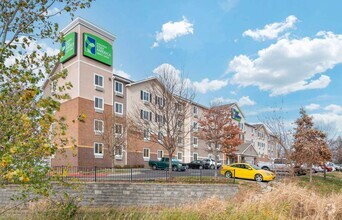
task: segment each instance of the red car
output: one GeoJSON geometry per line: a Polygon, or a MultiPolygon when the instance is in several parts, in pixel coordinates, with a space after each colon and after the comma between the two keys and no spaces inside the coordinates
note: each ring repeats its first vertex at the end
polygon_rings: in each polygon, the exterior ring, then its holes
{"type": "Polygon", "coordinates": [[[328,172],[332,172],[332,167],[324,165],[320,166],[324,169],[324,166],[327,171],[328,172]]]}

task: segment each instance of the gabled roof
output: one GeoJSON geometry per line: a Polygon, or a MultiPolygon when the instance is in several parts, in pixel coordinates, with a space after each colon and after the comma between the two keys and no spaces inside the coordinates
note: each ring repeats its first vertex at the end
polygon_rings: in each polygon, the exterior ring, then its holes
{"type": "Polygon", "coordinates": [[[250,142],[246,142],[248,143],[244,143],[236,147],[237,152],[236,150],[235,154],[245,155],[256,156],[257,156],[257,152],[254,147],[254,144],[250,142]]]}

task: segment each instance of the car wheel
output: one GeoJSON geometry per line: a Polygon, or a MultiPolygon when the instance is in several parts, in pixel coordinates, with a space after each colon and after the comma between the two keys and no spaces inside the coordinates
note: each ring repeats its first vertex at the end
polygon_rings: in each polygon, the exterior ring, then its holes
{"type": "Polygon", "coordinates": [[[263,180],[263,178],[261,174],[256,174],[255,176],[255,180],[258,182],[262,182],[263,180]]]}
{"type": "Polygon", "coordinates": [[[214,165],[210,165],[210,169],[214,169],[216,167],[214,165]]]}
{"type": "Polygon", "coordinates": [[[225,174],[226,177],[228,178],[232,178],[232,173],[229,171],[228,170],[225,174]]]}
{"type": "Polygon", "coordinates": [[[173,172],[174,171],[177,171],[178,170],[176,166],[172,167],[173,172]]]}
{"type": "Polygon", "coordinates": [[[199,166],[199,169],[203,169],[203,166],[199,166]]]}
{"type": "Polygon", "coordinates": [[[263,170],[271,171],[270,170],[268,167],[262,167],[263,170]]]}
{"type": "Polygon", "coordinates": [[[158,169],[157,168],[156,165],[153,165],[152,168],[154,170],[158,169]]]}

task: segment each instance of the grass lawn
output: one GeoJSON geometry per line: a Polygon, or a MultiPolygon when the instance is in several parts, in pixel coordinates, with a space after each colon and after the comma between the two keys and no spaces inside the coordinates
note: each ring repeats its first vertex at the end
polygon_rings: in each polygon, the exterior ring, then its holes
{"type": "Polygon", "coordinates": [[[319,193],[323,195],[334,193],[342,193],[342,172],[334,172],[330,173],[327,173],[327,177],[325,180],[322,173],[317,174],[313,175],[313,179],[311,183],[309,181],[309,176],[307,175],[299,177],[298,176],[299,181],[299,185],[307,188],[315,192],[319,193]]]}

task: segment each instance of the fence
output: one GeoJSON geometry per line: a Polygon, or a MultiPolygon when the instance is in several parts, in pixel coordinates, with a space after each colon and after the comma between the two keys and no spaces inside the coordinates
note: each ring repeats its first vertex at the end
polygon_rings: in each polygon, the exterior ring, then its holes
{"type": "Polygon", "coordinates": [[[216,170],[217,172],[217,178],[215,178],[215,170],[195,169],[189,169],[185,171],[173,171],[171,178],[168,170],[154,170],[142,168],[114,168],[92,167],[52,167],[53,171],[51,175],[61,178],[65,181],[93,182],[112,182],[116,181],[121,182],[179,182],[202,183],[235,183],[235,178],[229,179],[226,178],[220,174],[220,170],[216,170]]]}

